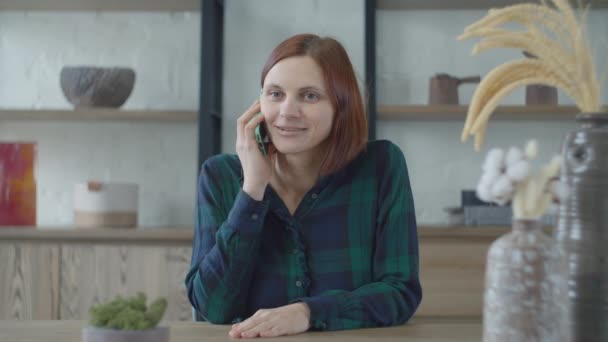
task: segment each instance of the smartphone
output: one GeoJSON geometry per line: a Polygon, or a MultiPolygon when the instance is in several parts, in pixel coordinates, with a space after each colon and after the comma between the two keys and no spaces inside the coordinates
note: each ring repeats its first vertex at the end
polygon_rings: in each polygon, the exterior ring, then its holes
{"type": "MultiPolygon", "coordinates": [[[[268,146],[270,142],[270,140],[268,136],[265,122],[261,122],[255,129],[255,138],[258,144],[258,146],[261,152],[264,156],[268,156],[268,146]]],[[[256,115],[262,115],[262,113],[261,112],[256,115]]]]}

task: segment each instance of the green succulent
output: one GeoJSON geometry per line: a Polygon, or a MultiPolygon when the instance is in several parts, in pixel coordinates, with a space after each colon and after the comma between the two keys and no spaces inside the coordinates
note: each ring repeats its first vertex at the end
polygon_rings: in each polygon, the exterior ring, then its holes
{"type": "Polygon", "coordinates": [[[159,323],[162,318],[167,306],[167,301],[164,297],[156,300],[147,307],[146,302],[146,296],[143,292],[136,295],[131,297],[125,298],[118,296],[110,302],[99,304],[91,307],[89,311],[90,315],[90,323],[92,326],[123,330],[141,330],[153,328],[159,323]]]}

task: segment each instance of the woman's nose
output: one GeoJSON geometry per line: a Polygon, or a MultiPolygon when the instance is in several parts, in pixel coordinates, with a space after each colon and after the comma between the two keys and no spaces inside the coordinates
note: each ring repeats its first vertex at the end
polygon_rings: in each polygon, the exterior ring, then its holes
{"type": "Polygon", "coordinates": [[[286,97],[284,101],[281,103],[279,115],[285,117],[298,117],[300,114],[300,107],[298,101],[293,97],[286,97]]]}

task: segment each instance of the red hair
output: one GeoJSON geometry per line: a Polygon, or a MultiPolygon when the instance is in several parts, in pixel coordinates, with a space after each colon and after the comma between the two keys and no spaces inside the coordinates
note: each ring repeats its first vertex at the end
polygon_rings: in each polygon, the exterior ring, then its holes
{"type": "Polygon", "coordinates": [[[321,166],[321,175],[327,175],[339,170],[352,160],[365,148],[367,141],[367,122],[364,107],[353,68],[349,58],[343,46],[336,40],[328,37],[322,38],[313,34],[301,34],[290,37],[279,44],[271,53],[264,66],[261,76],[261,87],[263,88],[265,78],[272,67],[281,60],[296,56],[309,56],[319,65],[324,76],[324,80],[328,95],[335,111],[331,132],[327,140],[328,151],[321,166]]]}

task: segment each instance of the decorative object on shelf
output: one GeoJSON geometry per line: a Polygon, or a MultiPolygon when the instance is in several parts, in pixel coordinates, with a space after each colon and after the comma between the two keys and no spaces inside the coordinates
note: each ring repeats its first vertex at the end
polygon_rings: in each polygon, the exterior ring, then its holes
{"type": "Polygon", "coordinates": [[[476,83],[480,82],[480,76],[474,76],[461,78],[457,78],[445,73],[441,73],[431,77],[429,85],[429,104],[433,105],[442,104],[440,105],[459,104],[458,86],[465,83],[476,83]]]}
{"type": "Polygon", "coordinates": [[[448,226],[455,226],[460,227],[464,225],[465,224],[464,213],[464,209],[461,207],[447,207],[443,209],[446,211],[448,218],[448,226]]]}
{"type": "Polygon", "coordinates": [[[460,38],[483,37],[475,47],[474,53],[493,48],[513,48],[533,53],[538,59],[524,59],[503,64],[489,73],[479,85],[473,97],[462,134],[463,142],[474,133],[476,151],[482,145],[489,118],[501,98],[517,87],[529,84],[543,84],[558,87],[574,100],[580,112],[576,118],[580,126],[567,134],[562,147],[562,180],[569,189],[570,196],[561,201],[556,238],[566,255],[568,268],[569,327],[573,341],[608,341],[608,262],[608,216],[606,212],[608,193],[608,112],[600,103],[601,94],[590,47],[584,27],[586,11],[580,18],[567,0],[553,0],[535,4],[519,4],[489,11],[487,16],[467,27],[460,38]],[[509,22],[521,23],[526,31],[510,31],[496,27],[509,22]]]}
{"type": "Polygon", "coordinates": [[[467,226],[512,226],[512,210],[510,206],[504,206],[488,201],[483,201],[476,195],[475,190],[461,190],[461,204],[463,208],[464,220],[464,224],[467,226]]]}
{"type": "MultiPolygon", "coordinates": [[[[554,106],[558,104],[558,97],[557,88],[550,86],[539,84],[530,84],[526,86],[525,101],[526,105],[549,105],[554,106]]],[[[523,53],[526,57],[531,58],[537,58],[536,56],[525,51],[523,53]]]]}
{"type": "MultiPolygon", "coordinates": [[[[513,226],[513,209],[511,205],[499,205],[490,201],[487,202],[480,199],[476,194],[476,190],[462,190],[461,195],[461,203],[464,214],[464,225],[469,226],[513,226]]],[[[556,223],[556,214],[553,212],[544,215],[539,219],[542,225],[549,226],[554,226],[556,223]]]]}
{"type": "Polygon", "coordinates": [[[532,174],[530,164],[537,154],[536,142],[530,141],[524,152],[512,146],[506,153],[500,149],[492,149],[488,154],[482,168],[483,173],[476,190],[478,197],[485,201],[504,205],[511,202],[514,212],[513,228],[511,232],[497,239],[490,247],[487,256],[483,319],[483,338],[484,342],[495,341],[568,341],[569,333],[566,321],[568,317],[567,280],[567,265],[563,253],[554,239],[542,231],[541,217],[550,204],[565,197],[566,191],[557,177],[559,173],[561,158],[557,156],[537,173],[532,174]]]}
{"type": "Polygon", "coordinates": [[[96,228],[100,227],[121,228],[134,228],[137,226],[138,214],[138,185],[134,184],[106,183],[95,181],[88,181],[90,182],[76,184],[74,190],[74,225],[78,228],[96,228]]]}
{"type": "Polygon", "coordinates": [[[4,142],[0,144],[0,226],[7,226],[12,227],[17,226],[36,227],[36,185],[35,172],[37,145],[33,142],[4,142]]]}
{"type": "Polygon", "coordinates": [[[130,95],[134,86],[135,78],[135,73],[131,68],[117,67],[70,66],[62,67],[60,77],[60,81],[63,92],[69,102],[73,104],[76,108],[83,107],[108,107],[117,108],[123,105],[130,95]]]}
{"type": "Polygon", "coordinates": [[[140,292],[136,296],[125,298],[118,296],[110,302],[99,304],[91,307],[89,311],[90,317],[89,324],[91,325],[82,329],[82,342],[169,342],[169,338],[170,332],[168,327],[158,327],[167,307],[167,300],[164,298],[160,298],[155,301],[148,307],[146,303],[146,295],[140,292]]]}

